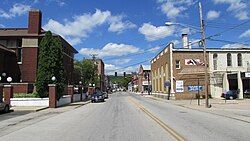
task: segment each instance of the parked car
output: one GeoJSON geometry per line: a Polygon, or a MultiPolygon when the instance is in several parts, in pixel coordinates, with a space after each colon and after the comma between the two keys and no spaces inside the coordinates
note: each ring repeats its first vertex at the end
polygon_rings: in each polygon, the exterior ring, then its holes
{"type": "Polygon", "coordinates": [[[229,91],[222,93],[221,97],[223,97],[223,98],[232,100],[237,98],[238,96],[238,91],[236,90],[229,90],[229,91]]]}
{"type": "Polygon", "coordinates": [[[250,98],[250,89],[246,89],[244,92],[244,98],[250,98]]]}
{"type": "Polygon", "coordinates": [[[97,102],[101,102],[99,101],[103,102],[105,101],[105,99],[103,93],[99,91],[95,92],[94,92],[91,97],[91,101],[92,103],[97,102]]]}
{"type": "Polygon", "coordinates": [[[2,102],[4,101],[0,102],[0,111],[5,112],[5,113],[9,112],[10,108],[10,106],[4,102],[2,102]]]}
{"type": "Polygon", "coordinates": [[[105,99],[108,99],[108,93],[106,92],[102,92],[104,96],[105,99]]]}

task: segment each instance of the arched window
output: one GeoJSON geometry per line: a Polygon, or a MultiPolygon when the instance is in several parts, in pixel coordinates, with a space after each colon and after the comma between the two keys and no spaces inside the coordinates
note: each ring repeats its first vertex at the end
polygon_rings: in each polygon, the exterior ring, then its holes
{"type": "Polygon", "coordinates": [[[232,57],[231,53],[228,53],[227,56],[227,66],[232,66],[232,57]]]}
{"type": "Polygon", "coordinates": [[[239,53],[237,55],[238,66],[242,66],[242,55],[243,54],[239,53]]]}
{"type": "Polygon", "coordinates": [[[214,70],[217,70],[217,62],[218,56],[215,52],[215,54],[213,54],[213,62],[214,70]]]}

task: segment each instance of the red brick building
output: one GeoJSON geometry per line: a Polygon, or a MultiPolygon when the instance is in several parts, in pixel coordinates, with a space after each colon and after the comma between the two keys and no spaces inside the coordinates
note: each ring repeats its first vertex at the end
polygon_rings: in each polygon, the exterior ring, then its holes
{"type": "MultiPolygon", "coordinates": [[[[0,28],[0,43],[4,46],[9,50],[15,51],[17,59],[17,63],[21,73],[18,80],[15,79],[14,83],[14,92],[28,92],[28,89],[31,93],[33,91],[33,87],[36,80],[36,75],[37,73],[38,63],[39,43],[45,35],[46,31],[41,28],[42,16],[41,11],[37,10],[33,10],[29,12],[28,24],[28,28],[0,28]]],[[[64,66],[66,73],[67,79],[66,77],[68,83],[71,84],[72,80],[73,68],[74,54],[78,53],[76,49],[75,49],[63,38],[59,35],[53,33],[53,36],[60,38],[64,48],[64,53],[63,51],[64,59],[64,66]]],[[[12,74],[7,73],[7,75],[14,77],[12,74]]]]}

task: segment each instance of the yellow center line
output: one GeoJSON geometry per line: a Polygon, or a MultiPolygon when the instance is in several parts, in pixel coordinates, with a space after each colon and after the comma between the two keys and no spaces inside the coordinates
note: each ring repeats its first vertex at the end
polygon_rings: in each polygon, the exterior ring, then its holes
{"type": "Polygon", "coordinates": [[[155,116],[144,107],[140,104],[134,100],[130,97],[129,99],[131,103],[132,103],[137,107],[140,109],[152,119],[166,131],[171,135],[178,141],[185,141],[187,140],[183,137],[177,132],[162,121],[158,118],[155,116]]]}

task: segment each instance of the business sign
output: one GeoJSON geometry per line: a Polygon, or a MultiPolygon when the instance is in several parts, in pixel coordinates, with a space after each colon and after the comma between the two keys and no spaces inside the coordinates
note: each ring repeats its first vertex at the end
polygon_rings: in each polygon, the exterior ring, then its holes
{"type": "Polygon", "coordinates": [[[199,59],[185,59],[185,65],[193,65],[200,66],[205,64],[199,59]]]}
{"type": "Polygon", "coordinates": [[[189,92],[196,91],[203,91],[203,86],[189,86],[187,87],[189,92]]]}
{"type": "Polygon", "coordinates": [[[245,72],[245,77],[250,77],[250,72],[245,72]]]}
{"type": "Polygon", "coordinates": [[[183,80],[177,80],[176,83],[176,92],[181,93],[179,92],[184,92],[184,84],[183,80]]]}

